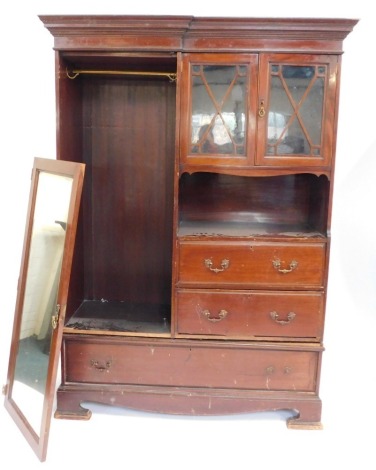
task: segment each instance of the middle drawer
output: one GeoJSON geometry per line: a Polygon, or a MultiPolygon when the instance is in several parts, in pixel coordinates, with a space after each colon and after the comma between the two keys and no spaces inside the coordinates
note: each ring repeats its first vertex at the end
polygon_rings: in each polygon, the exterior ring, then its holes
{"type": "Polygon", "coordinates": [[[230,339],[257,339],[270,338],[283,340],[318,341],[322,340],[324,303],[324,294],[317,292],[277,292],[243,291],[224,291],[179,289],[177,293],[177,334],[184,335],[218,336],[230,339]]]}
{"type": "Polygon", "coordinates": [[[326,244],[322,242],[287,243],[281,242],[239,241],[233,242],[179,241],[179,261],[177,281],[177,287],[190,287],[205,288],[212,287],[225,288],[265,288],[269,289],[280,288],[292,288],[315,289],[324,287],[325,275],[326,244]]]}

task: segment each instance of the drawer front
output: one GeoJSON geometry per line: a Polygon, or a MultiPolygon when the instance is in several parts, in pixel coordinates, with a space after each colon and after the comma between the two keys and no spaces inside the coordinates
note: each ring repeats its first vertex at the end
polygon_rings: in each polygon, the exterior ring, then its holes
{"type": "Polygon", "coordinates": [[[298,338],[302,340],[317,341],[321,339],[323,326],[324,296],[318,292],[305,293],[287,292],[246,292],[240,291],[222,292],[199,290],[178,290],[177,295],[177,330],[179,334],[204,335],[214,335],[222,337],[238,339],[254,339],[258,337],[272,337],[281,339],[292,338],[298,338]]]}
{"type": "Polygon", "coordinates": [[[179,257],[178,286],[200,287],[259,288],[265,287],[272,288],[314,288],[322,287],[324,283],[325,261],[325,243],[295,243],[231,242],[184,242],[179,243],[179,257]]]}
{"type": "Polygon", "coordinates": [[[128,384],[137,385],[146,385],[241,389],[257,390],[316,391],[317,373],[321,352],[320,348],[294,350],[277,346],[251,347],[242,344],[225,347],[213,342],[195,341],[174,340],[174,344],[140,341],[125,341],[85,339],[81,340],[77,339],[64,341],[64,383],[128,384]]]}

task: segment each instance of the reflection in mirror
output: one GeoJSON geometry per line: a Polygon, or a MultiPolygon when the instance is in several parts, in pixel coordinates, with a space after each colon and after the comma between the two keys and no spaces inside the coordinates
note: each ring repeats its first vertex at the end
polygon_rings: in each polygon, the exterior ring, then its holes
{"type": "Polygon", "coordinates": [[[48,368],[52,325],[52,320],[56,312],[57,297],[65,235],[64,227],[66,226],[72,185],[72,178],[44,172],[40,172],[34,215],[24,300],[21,323],[19,347],[16,360],[15,372],[12,396],[22,409],[29,422],[35,430],[39,430],[48,368]]]}
{"type": "Polygon", "coordinates": [[[244,65],[193,65],[192,70],[192,120],[191,153],[210,154],[245,155],[246,120],[245,115],[245,104],[247,100],[247,85],[248,67],[244,65]]]}
{"type": "Polygon", "coordinates": [[[49,429],[55,390],[56,377],[65,311],[79,207],[83,181],[84,164],[36,158],[34,162],[33,173],[17,297],[9,363],[7,383],[4,388],[5,398],[5,406],[41,461],[45,460],[46,456],[49,429]]]}

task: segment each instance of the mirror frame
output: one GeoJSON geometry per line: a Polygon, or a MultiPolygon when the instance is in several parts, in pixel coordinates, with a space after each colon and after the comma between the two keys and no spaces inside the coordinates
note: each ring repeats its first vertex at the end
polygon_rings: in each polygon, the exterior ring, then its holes
{"type": "Polygon", "coordinates": [[[8,369],[7,381],[3,391],[5,395],[5,407],[38,457],[40,461],[45,461],[46,457],[50,426],[55,394],[57,372],[59,361],[68,292],[77,225],[85,168],[84,164],[58,160],[35,158],[34,161],[25,232],[17,294],[8,369]],[[61,306],[56,329],[52,329],[52,334],[46,384],[44,396],[40,430],[34,430],[22,411],[12,397],[17,355],[18,351],[23,308],[24,302],[34,217],[39,178],[40,172],[45,172],[72,178],[72,188],[70,196],[69,207],[64,245],[60,278],[58,288],[57,303],[61,306]]]}

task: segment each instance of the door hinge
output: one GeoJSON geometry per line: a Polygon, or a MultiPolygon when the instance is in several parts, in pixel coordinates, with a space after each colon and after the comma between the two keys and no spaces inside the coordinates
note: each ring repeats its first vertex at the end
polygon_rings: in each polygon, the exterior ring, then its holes
{"type": "Polygon", "coordinates": [[[55,329],[57,328],[59,319],[60,311],[60,304],[57,304],[55,308],[55,315],[53,315],[51,320],[52,324],[52,328],[55,329]]]}

